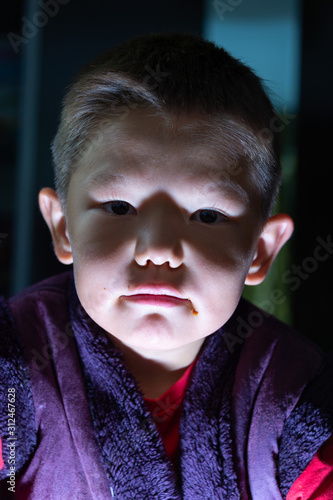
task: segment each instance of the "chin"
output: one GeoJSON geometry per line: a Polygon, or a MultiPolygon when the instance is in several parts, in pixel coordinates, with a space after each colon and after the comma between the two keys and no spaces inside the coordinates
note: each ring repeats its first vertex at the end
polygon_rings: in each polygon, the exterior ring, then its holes
{"type": "Polygon", "coordinates": [[[180,332],[173,332],[168,329],[158,328],[150,329],[152,328],[139,328],[141,329],[132,331],[129,329],[115,336],[116,338],[126,345],[130,347],[141,349],[145,349],[157,351],[163,351],[177,349],[187,343],[186,339],[182,338],[180,332]]]}

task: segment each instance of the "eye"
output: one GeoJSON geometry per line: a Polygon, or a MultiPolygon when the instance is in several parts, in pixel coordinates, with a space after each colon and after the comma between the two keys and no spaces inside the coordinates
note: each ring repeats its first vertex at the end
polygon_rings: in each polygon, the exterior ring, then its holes
{"type": "Polygon", "coordinates": [[[227,221],[228,219],[225,215],[218,211],[210,209],[201,209],[203,210],[199,210],[192,215],[192,217],[206,224],[215,224],[227,221]]]}
{"type": "Polygon", "coordinates": [[[126,202],[121,200],[112,200],[114,201],[107,202],[102,204],[102,208],[109,213],[120,216],[123,215],[127,215],[134,214],[135,210],[133,206],[126,202]]]}

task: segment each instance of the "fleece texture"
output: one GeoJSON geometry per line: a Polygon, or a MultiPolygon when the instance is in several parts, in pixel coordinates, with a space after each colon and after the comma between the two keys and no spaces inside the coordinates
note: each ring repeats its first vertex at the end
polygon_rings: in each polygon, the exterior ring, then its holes
{"type": "Polygon", "coordinates": [[[297,406],[288,419],[284,427],[280,442],[279,465],[279,474],[281,478],[281,491],[285,499],[291,486],[305,468],[318,449],[318,440],[325,441],[332,435],[333,423],[333,367],[332,356],[330,356],[313,381],[308,386],[303,393],[301,398],[297,406]]]}
{"type": "MultiPolygon", "coordinates": [[[[66,499],[104,500],[108,498],[166,500],[226,499],[231,500],[282,500],[319,447],[332,434],[332,365],[326,364],[322,353],[289,328],[242,299],[229,323],[205,339],[192,374],[183,403],[180,426],[180,449],[176,471],[167,456],[162,441],[136,382],[108,335],[89,318],[81,306],[75,290],[72,272],[48,279],[2,304],[2,346],[1,397],[5,399],[8,383],[20,388],[18,407],[22,420],[19,458],[17,466],[15,496],[8,492],[6,481],[8,463],[0,472],[0,497],[23,500],[66,499]]],[[[6,447],[6,412],[0,407],[0,432],[6,447]]]]}
{"type": "Polygon", "coordinates": [[[5,465],[15,465],[16,470],[21,469],[27,459],[35,448],[37,439],[36,434],[34,408],[32,398],[30,375],[28,370],[26,361],[23,356],[23,349],[19,338],[15,333],[13,320],[7,302],[0,296],[0,419],[0,423],[2,446],[2,457],[5,465]],[[14,458],[16,464],[11,464],[14,458]]]}

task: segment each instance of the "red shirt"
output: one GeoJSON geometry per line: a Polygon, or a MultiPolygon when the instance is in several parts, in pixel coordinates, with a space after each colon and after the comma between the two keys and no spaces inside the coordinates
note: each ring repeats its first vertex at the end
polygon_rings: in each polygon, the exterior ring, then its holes
{"type": "Polygon", "coordinates": [[[191,372],[195,363],[195,360],[186,370],[180,379],[166,391],[163,395],[156,399],[145,398],[146,404],[153,417],[164,443],[167,454],[175,464],[177,455],[179,440],[179,427],[181,408],[181,404],[185,394],[190,378],[191,372]]]}
{"type": "Polygon", "coordinates": [[[320,448],[303,472],[292,486],[287,496],[286,500],[333,500],[333,434],[320,448]]]}

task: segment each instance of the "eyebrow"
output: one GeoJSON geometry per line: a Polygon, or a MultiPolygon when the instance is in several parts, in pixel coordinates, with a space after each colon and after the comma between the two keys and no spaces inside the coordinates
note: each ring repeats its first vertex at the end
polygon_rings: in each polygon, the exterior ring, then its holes
{"type": "MultiPolygon", "coordinates": [[[[201,179],[204,190],[212,194],[215,193],[220,196],[223,195],[229,195],[231,196],[236,195],[244,202],[248,204],[250,200],[247,192],[241,185],[236,182],[234,182],[230,179],[224,177],[224,175],[216,176],[217,178],[206,183],[207,176],[202,176],[198,177],[194,171],[192,174],[187,176],[189,184],[198,182],[201,179]]],[[[94,190],[110,184],[117,185],[125,184],[127,181],[127,177],[122,174],[116,173],[106,170],[90,176],[86,181],[86,185],[89,190],[94,190]]]]}
{"type": "Polygon", "coordinates": [[[248,192],[238,183],[234,181],[230,178],[232,174],[222,172],[220,175],[217,172],[213,179],[211,177],[207,183],[207,176],[202,176],[198,177],[195,172],[193,172],[187,176],[189,183],[201,181],[204,189],[211,193],[215,193],[219,196],[223,195],[224,196],[236,196],[242,201],[249,205],[250,199],[248,192]]]}
{"type": "Polygon", "coordinates": [[[93,190],[105,185],[112,184],[124,184],[126,181],[126,177],[121,174],[116,174],[112,172],[107,170],[108,171],[99,172],[96,174],[89,177],[86,181],[86,185],[88,189],[93,190]]]}
{"type": "Polygon", "coordinates": [[[235,195],[245,203],[248,204],[250,201],[249,195],[247,192],[240,184],[227,180],[224,182],[220,180],[219,182],[207,184],[207,188],[212,192],[216,192],[217,194],[221,194],[221,193],[232,196],[236,196],[235,195]]]}

